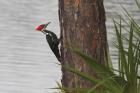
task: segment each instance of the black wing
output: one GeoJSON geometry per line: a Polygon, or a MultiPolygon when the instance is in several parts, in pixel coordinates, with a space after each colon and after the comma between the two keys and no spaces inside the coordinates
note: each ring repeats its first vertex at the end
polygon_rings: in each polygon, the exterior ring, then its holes
{"type": "Polygon", "coordinates": [[[57,57],[58,61],[60,61],[60,55],[58,46],[59,44],[59,40],[55,38],[50,34],[47,34],[46,37],[48,43],[55,56],[57,57]]]}

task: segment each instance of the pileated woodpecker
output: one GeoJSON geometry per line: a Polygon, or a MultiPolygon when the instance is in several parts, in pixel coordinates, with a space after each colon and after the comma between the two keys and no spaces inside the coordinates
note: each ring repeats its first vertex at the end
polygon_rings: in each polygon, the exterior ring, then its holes
{"type": "Polygon", "coordinates": [[[49,21],[48,23],[39,25],[36,29],[37,31],[41,31],[42,32],[46,35],[46,39],[51,49],[58,60],[58,61],[62,61],[60,59],[59,47],[58,49],[59,41],[61,41],[57,38],[56,34],[51,31],[47,30],[46,28],[50,23],[49,21]]]}

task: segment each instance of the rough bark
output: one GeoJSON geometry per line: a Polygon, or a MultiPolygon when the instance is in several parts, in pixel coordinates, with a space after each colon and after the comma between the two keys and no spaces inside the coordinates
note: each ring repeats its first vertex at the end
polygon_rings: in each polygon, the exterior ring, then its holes
{"type": "MultiPolygon", "coordinates": [[[[104,65],[106,63],[105,61],[107,57],[106,58],[107,44],[107,37],[105,23],[105,12],[103,4],[103,0],[59,0],[59,16],[61,32],[62,41],[61,42],[61,47],[62,65],[70,65],[74,67],[83,72],[86,72],[92,74],[90,75],[95,75],[95,73],[84,61],[84,60],[70,51],[70,48],[80,48],[80,50],[88,55],[97,59],[99,63],[104,65]]],[[[91,83],[67,71],[64,70],[66,69],[62,69],[62,74],[63,72],[62,79],[62,85],[66,87],[74,87],[78,86],[83,87],[89,87],[93,86],[91,83]]]]}

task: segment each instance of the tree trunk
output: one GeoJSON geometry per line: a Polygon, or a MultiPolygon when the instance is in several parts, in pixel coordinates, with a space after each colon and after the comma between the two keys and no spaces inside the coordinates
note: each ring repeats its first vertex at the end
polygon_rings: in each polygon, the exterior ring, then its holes
{"type": "MultiPolygon", "coordinates": [[[[86,72],[92,75],[96,76],[94,71],[84,62],[84,60],[70,51],[70,48],[80,48],[80,50],[88,55],[97,59],[99,63],[105,65],[107,57],[107,37],[105,23],[105,12],[103,4],[103,0],[59,0],[59,13],[61,32],[62,41],[61,42],[61,52],[62,60],[61,64],[64,65],[70,65],[74,67],[82,72],[86,72]]],[[[91,83],[69,72],[62,68],[62,85],[66,87],[72,88],[79,87],[89,87],[93,86],[91,83]]],[[[76,92],[71,92],[74,93],[76,92]]]]}

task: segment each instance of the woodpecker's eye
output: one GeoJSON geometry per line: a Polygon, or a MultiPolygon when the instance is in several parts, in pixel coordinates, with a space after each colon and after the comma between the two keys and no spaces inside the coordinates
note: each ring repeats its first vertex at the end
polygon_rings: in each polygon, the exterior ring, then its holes
{"type": "Polygon", "coordinates": [[[36,30],[41,31],[44,27],[46,25],[40,25],[36,27],[36,30]]]}

